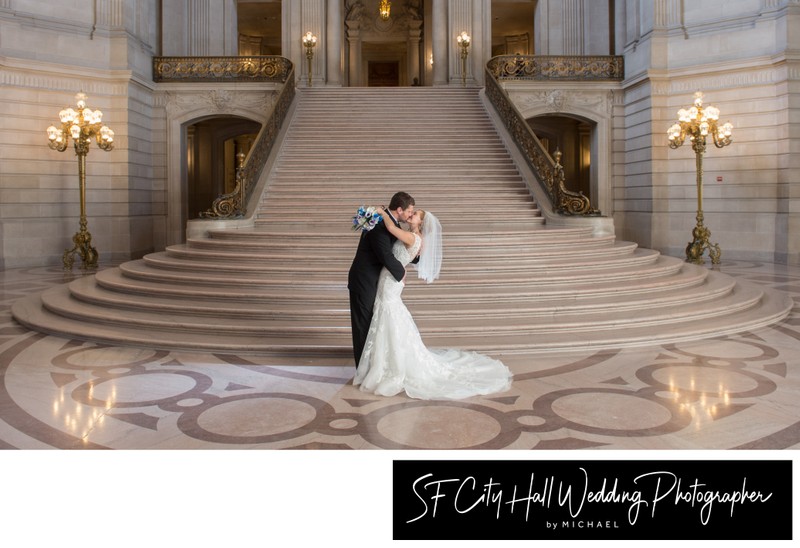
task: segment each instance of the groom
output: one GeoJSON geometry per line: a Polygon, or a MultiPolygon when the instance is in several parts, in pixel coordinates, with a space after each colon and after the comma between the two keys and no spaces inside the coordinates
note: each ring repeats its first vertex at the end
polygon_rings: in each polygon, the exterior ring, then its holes
{"type": "MultiPolygon", "coordinates": [[[[373,309],[381,269],[385,266],[398,282],[403,280],[406,274],[405,267],[393,256],[392,247],[396,239],[386,228],[384,223],[379,223],[370,231],[362,232],[355,257],[349,272],[348,280],[354,357],[356,368],[359,363],[373,315],[373,309]]],[[[406,192],[398,192],[391,199],[388,212],[398,227],[400,221],[406,222],[414,213],[415,200],[406,192]]]]}

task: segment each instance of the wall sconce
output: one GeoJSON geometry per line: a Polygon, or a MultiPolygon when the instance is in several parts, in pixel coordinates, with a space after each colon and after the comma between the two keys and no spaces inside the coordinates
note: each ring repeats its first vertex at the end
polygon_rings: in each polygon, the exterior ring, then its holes
{"type": "Polygon", "coordinates": [[[465,87],[466,85],[466,61],[468,54],[468,50],[470,43],[471,39],[469,35],[463,30],[457,37],[457,42],[461,50],[461,54],[460,55],[462,63],[462,86],[465,87]]]}
{"type": "Polygon", "coordinates": [[[716,147],[721,148],[730,144],[733,126],[730,122],[718,126],[720,110],[715,107],[709,106],[703,107],[703,93],[699,91],[695,93],[694,105],[689,109],[680,109],[678,113],[679,121],[671,126],[668,131],[669,145],[673,150],[681,146],[688,135],[696,156],[696,178],[698,206],[697,207],[696,226],[693,230],[693,241],[688,244],[686,250],[687,262],[698,264],[703,264],[703,254],[707,248],[713,265],[720,264],[721,251],[719,245],[709,243],[710,230],[703,225],[704,218],[702,202],[703,188],[703,169],[702,164],[703,156],[706,150],[706,138],[710,133],[716,147]]]}
{"type": "Polygon", "coordinates": [[[317,37],[309,31],[302,37],[302,42],[306,49],[306,55],[308,66],[308,80],[307,78],[308,87],[312,87],[312,63],[314,52],[314,48],[317,42],[317,37]]]}
{"type": "Polygon", "coordinates": [[[75,253],[80,253],[83,268],[97,268],[99,255],[91,243],[91,235],[87,228],[88,224],[86,213],[86,185],[85,176],[86,156],[89,152],[92,138],[96,140],[97,145],[101,150],[108,151],[113,149],[114,132],[102,123],[102,113],[99,109],[93,111],[86,106],[87,95],[80,91],[76,96],[78,111],[68,108],[60,111],[59,115],[61,123],[61,127],[51,126],[47,128],[50,149],[62,152],[67,148],[71,136],[73,140],[75,152],[78,159],[80,207],[79,231],[73,237],[74,247],[63,253],[64,270],[72,270],[75,253]]]}

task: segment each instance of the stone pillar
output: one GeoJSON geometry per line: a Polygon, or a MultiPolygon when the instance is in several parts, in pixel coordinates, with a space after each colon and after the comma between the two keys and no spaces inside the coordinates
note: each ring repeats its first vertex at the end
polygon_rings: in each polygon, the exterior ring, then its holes
{"type": "Polygon", "coordinates": [[[448,76],[449,55],[447,7],[447,0],[433,0],[432,22],[433,32],[433,86],[440,86],[448,85],[449,81],[448,76]]]}
{"type": "Polygon", "coordinates": [[[580,55],[584,53],[584,32],[583,23],[584,19],[583,10],[583,0],[562,0],[563,12],[562,16],[563,28],[563,45],[562,50],[564,55],[580,55]]]}
{"type": "Polygon", "coordinates": [[[420,51],[421,31],[422,21],[416,20],[412,20],[409,24],[408,53],[408,82],[413,83],[414,78],[417,78],[419,83],[422,84],[422,76],[420,68],[420,51]]]}
{"type": "Polygon", "coordinates": [[[342,37],[342,4],[340,0],[328,0],[327,11],[327,85],[332,86],[341,86],[342,82],[342,48],[343,44],[342,37]]]}
{"type": "Polygon", "coordinates": [[[348,85],[353,87],[362,85],[360,80],[361,70],[361,57],[360,52],[361,48],[360,33],[359,28],[361,23],[356,20],[346,20],[347,30],[347,38],[349,55],[348,72],[348,85]]]}

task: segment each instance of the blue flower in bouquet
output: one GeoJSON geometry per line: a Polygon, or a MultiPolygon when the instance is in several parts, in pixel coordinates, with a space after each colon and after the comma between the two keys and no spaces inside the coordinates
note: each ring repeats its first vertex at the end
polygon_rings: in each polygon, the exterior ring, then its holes
{"type": "Polygon", "coordinates": [[[360,206],[357,211],[356,215],[353,216],[353,230],[356,231],[360,230],[366,232],[371,230],[383,220],[382,216],[377,207],[371,207],[360,206]]]}

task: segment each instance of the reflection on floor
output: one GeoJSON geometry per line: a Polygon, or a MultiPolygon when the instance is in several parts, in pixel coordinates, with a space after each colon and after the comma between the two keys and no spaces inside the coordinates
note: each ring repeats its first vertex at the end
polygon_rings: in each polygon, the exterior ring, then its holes
{"type": "MultiPolygon", "coordinates": [[[[552,355],[501,357],[515,372],[514,386],[506,393],[454,402],[415,401],[404,396],[385,398],[364,394],[352,386],[353,362],[302,364],[250,356],[222,355],[105,346],[47,336],[21,328],[9,315],[10,303],[22,296],[68,280],[58,267],[11,270],[0,273],[3,312],[0,321],[0,448],[231,449],[788,449],[800,448],[800,310],[796,307],[786,320],[769,328],[700,342],[552,355]]],[[[788,292],[800,303],[800,267],[728,261],[722,272],[788,292]]]]}

